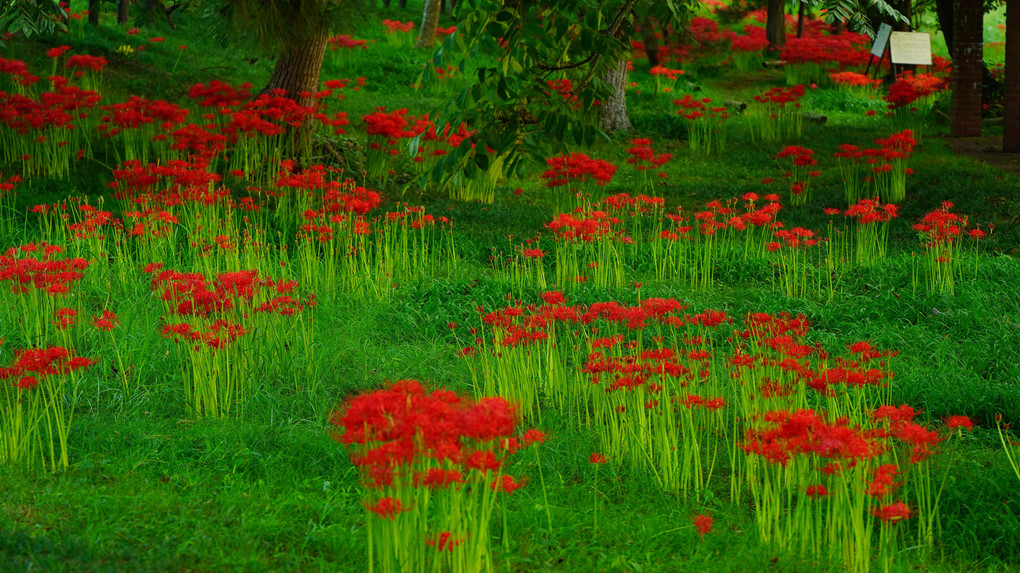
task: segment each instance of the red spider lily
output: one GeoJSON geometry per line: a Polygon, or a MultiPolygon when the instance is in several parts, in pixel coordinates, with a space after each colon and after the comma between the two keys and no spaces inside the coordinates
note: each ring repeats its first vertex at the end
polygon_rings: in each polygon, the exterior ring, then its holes
{"type": "Polygon", "coordinates": [[[554,157],[546,160],[548,169],[540,175],[546,182],[547,187],[555,187],[565,185],[572,182],[580,184],[587,183],[595,183],[600,186],[610,183],[617,169],[615,165],[603,160],[591,158],[582,153],[575,153],[568,156],[554,157]]]}
{"type": "Polygon", "coordinates": [[[604,236],[614,236],[620,233],[618,226],[622,221],[602,211],[591,211],[576,214],[561,213],[551,222],[546,225],[558,238],[570,242],[577,242],[590,243],[604,236]]]}
{"type": "Polygon", "coordinates": [[[103,310],[100,316],[93,318],[92,323],[97,330],[104,331],[110,331],[117,326],[117,316],[111,311],[107,310],[103,310]]]}
{"type": "Polygon", "coordinates": [[[414,22],[402,22],[394,20],[385,19],[381,22],[387,33],[391,34],[400,33],[406,33],[412,31],[414,27],[414,22]]]}
{"type": "Polygon", "coordinates": [[[900,501],[878,508],[873,508],[873,514],[884,522],[888,523],[897,521],[907,519],[911,516],[911,510],[904,502],[900,501]]]}
{"type": "Polygon", "coordinates": [[[626,161],[630,164],[634,165],[638,171],[643,171],[651,169],[659,169],[673,158],[673,155],[669,153],[663,153],[656,155],[651,146],[653,142],[646,138],[636,138],[631,141],[632,146],[626,151],[630,156],[626,161]]]}
{"type": "Polygon", "coordinates": [[[70,308],[59,308],[56,312],[56,320],[55,325],[58,330],[64,330],[74,325],[77,314],[77,310],[70,308]]]}
{"type": "Polygon", "coordinates": [[[56,47],[48,49],[46,52],[47,57],[53,59],[57,59],[70,50],[70,46],[64,45],[65,46],[56,47]]]}
{"type": "Polygon", "coordinates": [[[11,366],[0,368],[0,380],[14,378],[20,379],[31,374],[37,383],[38,378],[50,376],[59,376],[94,365],[95,361],[82,357],[72,355],[68,349],[61,347],[47,347],[42,348],[18,349],[14,351],[14,360],[11,366]]]}
{"type": "Polygon", "coordinates": [[[940,208],[925,215],[920,222],[914,225],[914,230],[918,231],[926,248],[932,249],[954,244],[968,225],[968,217],[950,212],[953,206],[952,202],[944,202],[940,208]]]}
{"type": "Polygon", "coordinates": [[[704,536],[710,532],[713,526],[714,522],[713,518],[711,516],[702,514],[694,516],[693,521],[694,526],[701,538],[704,539],[704,536]]]}
{"type": "Polygon", "coordinates": [[[462,476],[474,471],[485,473],[498,470],[503,462],[485,445],[495,440],[511,438],[517,423],[516,409],[500,398],[487,398],[476,403],[444,390],[438,390],[427,394],[417,381],[400,381],[382,390],[356,397],[333,415],[331,422],[345,431],[336,439],[352,447],[352,461],[368,475],[372,488],[387,485],[402,472],[429,459],[462,464],[462,476]]]}
{"type": "Polygon", "coordinates": [[[800,38],[789,38],[782,50],[780,57],[785,61],[792,64],[802,64],[809,63],[821,65],[836,65],[840,67],[862,66],[866,64],[869,56],[868,49],[871,42],[869,38],[863,34],[848,33],[831,36],[810,35],[800,38]]]}
{"type": "Polygon", "coordinates": [[[547,439],[548,435],[536,429],[529,429],[524,435],[524,441],[526,445],[537,443],[541,444],[547,439]]]}
{"type": "Polygon", "coordinates": [[[188,97],[193,100],[201,107],[229,108],[239,106],[251,98],[250,89],[252,84],[246,83],[236,88],[218,80],[213,80],[208,84],[196,84],[189,89],[188,97]]]}
{"type": "Polygon", "coordinates": [[[868,490],[868,494],[874,497],[884,497],[890,495],[903,482],[894,482],[895,477],[901,472],[896,464],[883,464],[876,468],[873,480],[869,483],[868,490]]]}
{"type": "Polygon", "coordinates": [[[830,493],[825,485],[812,485],[807,487],[806,494],[807,496],[813,499],[828,497],[830,493]]]}
{"type": "Polygon", "coordinates": [[[796,107],[800,108],[799,100],[805,95],[805,89],[803,85],[799,85],[788,88],[775,87],[752,97],[756,102],[773,105],[779,108],[783,108],[788,104],[792,104],[796,107]]]}
{"type": "Polygon", "coordinates": [[[512,476],[507,475],[503,475],[491,482],[490,487],[493,491],[501,491],[509,495],[524,486],[520,482],[516,482],[512,476]]]}
{"type": "Polygon", "coordinates": [[[654,76],[663,76],[674,82],[679,76],[685,74],[684,70],[678,69],[672,69],[659,65],[652,67],[649,71],[649,73],[654,76]]]}
{"type": "Polygon", "coordinates": [[[874,87],[881,84],[881,79],[873,79],[859,73],[851,71],[845,71],[841,72],[835,72],[828,75],[836,85],[847,87],[860,87],[865,88],[874,87]]]}
{"type": "Polygon", "coordinates": [[[436,547],[437,551],[444,551],[453,552],[456,547],[464,543],[465,539],[458,539],[451,537],[453,536],[452,532],[447,531],[426,539],[425,542],[427,545],[436,547]]]}
{"type": "Polygon", "coordinates": [[[598,453],[592,453],[589,459],[589,463],[598,465],[607,463],[607,459],[604,454],[598,453]]]}
{"type": "Polygon", "coordinates": [[[945,423],[947,428],[951,430],[954,430],[962,428],[973,432],[974,423],[969,417],[960,415],[954,415],[946,419],[945,423]]]}
{"type": "Polygon", "coordinates": [[[356,48],[367,49],[367,40],[361,40],[355,39],[348,35],[342,34],[341,34],[330,37],[327,42],[330,49],[334,51],[340,49],[352,50],[356,48]]]}
{"type": "Polygon", "coordinates": [[[390,497],[385,497],[378,500],[377,504],[371,505],[363,501],[364,507],[371,512],[385,519],[394,520],[397,514],[408,511],[413,508],[404,505],[400,500],[390,497]]]}
{"type": "Polygon", "coordinates": [[[882,205],[879,201],[872,199],[860,199],[857,203],[844,212],[844,216],[858,220],[863,225],[879,223],[885,223],[898,216],[898,206],[894,204],[890,204],[882,205]]]}
{"type": "Polygon", "coordinates": [[[890,109],[896,109],[905,107],[914,103],[918,100],[948,87],[947,81],[931,74],[914,74],[910,72],[905,72],[889,87],[889,93],[885,99],[890,109]]]}
{"type": "Polygon", "coordinates": [[[827,424],[815,411],[800,409],[795,412],[775,411],[766,413],[764,418],[772,427],[747,430],[744,443],[739,446],[749,453],[759,455],[772,463],[776,463],[785,466],[794,455],[814,455],[822,458],[833,459],[858,460],[871,458],[881,452],[881,445],[872,439],[867,432],[849,427],[846,419],[827,424]]]}
{"type": "Polygon", "coordinates": [[[753,25],[746,25],[744,28],[744,35],[733,33],[728,35],[731,49],[736,52],[748,52],[759,53],[769,46],[769,42],[766,36],[765,31],[762,27],[753,25]]]}
{"type": "Polygon", "coordinates": [[[0,283],[8,282],[12,291],[16,293],[27,293],[30,288],[52,295],[58,295],[68,293],[71,286],[82,278],[89,262],[82,258],[58,259],[53,256],[61,253],[62,249],[52,245],[29,243],[17,248],[10,248],[5,255],[0,256],[0,283]],[[31,256],[32,253],[37,253],[41,248],[43,257],[31,256]]]}
{"type": "Polygon", "coordinates": [[[64,68],[76,70],[87,70],[96,72],[100,72],[108,63],[105,57],[99,56],[84,55],[76,54],[68,57],[64,68]]]}

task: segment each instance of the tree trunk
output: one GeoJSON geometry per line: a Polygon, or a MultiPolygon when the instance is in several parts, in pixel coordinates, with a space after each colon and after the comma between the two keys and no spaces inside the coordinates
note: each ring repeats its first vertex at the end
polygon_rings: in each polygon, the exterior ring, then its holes
{"type": "MultiPolygon", "coordinates": [[[[300,36],[298,40],[281,48],[269,81],[263,91],[267,93],[277,90],[283,90],[285,96],[303,106],[313,106],[312,94],[319,90],[321,68],[327,46],[328,34],[324,31],[300,36]]],[[[286,153],[292,156],[300,155],[303,150],[307,149],[309,131],[306,126],[295,129],[286,153]]]]}
{"type": "Polygon", "coordinates": [[[939,27],[943,34],[944,39],[951,57],[953,52],[954,0],[936,0],[936,14],[939,27]]]}
{"type": "Polygon", "coordinates": [[[265,89],[266,92],[278,89],[284,90],[287,97],[303,105],[310,105],[312,100],[310,94],[318,91],[322,64],[327,45],[328,37],[324,32],[301,37],[300,41],[283,48],[277,58],[272,75],[265,89]]]}
{"type": "Polygon", "coordinates": [[[658,39],[656,36],[656,27],[653,19],[649,18],[641,21],[641,36],[645,51],[650,67],[654,67],[660,64],[658,55],[659,47],[658,39]]]}
{"type": "Polygon", "coordinates": [[[804,27],[806,15],[806,3],[802,1],[799,3],[798,14],[797,27],[796,38],[803,38],[804,31],[804,27]]]}
{"type": "Polygon", "coordinates": [[[415,48],[431,49],[434,45],[436,38],[441,7],[441,0],[425,0],[423,8],[423,17],[417,42],[415,48]]]}
{"type": "Polygon", "coordinates": [[[628,131],[632,127],[627,114],[626,97],[625,91],[627,75],[627,60],[620,60],[615,69],[608,70],[603,79],[614,88],[614,94],[602,107],[602,129],[607,132],[628,131]]]}
{"type": "Polygon", "coordinates": [[[970,0],[954,0],[954,8],[952,95],[951,107],[952,111],[951,135],[955,137],[979,137],[981,133],[983,56],[983,3],[970,0]]]}
{"type": "Polygon", "coordinates": [[[767,10],[766,34],[770,49],[776,50],[784,46],[786,42],[785,7],[785,0],[769,0],[767,10]]]}
{"type": "Polygon", "coordinates": [[[1005,118],[1003,140],[1003,152],[1020,153],[1020,0],[1006,0],[1006,56],[1005,67],[1006,73],[1004,107],[1005,118]]]}
{"type": "Polygon", "coordinates": [[[101,4],[100,0],[89,0],[88,5],[88,12],[89,10],[88,20],[89,24],[93,26],[98,26],[101,8],[101,4]]]}
{"type": "Polygon", "coordinates": [[[130,6],[131,0],[119,0],[118,5],[118,10],[117,23],[122,26],[128,25],[130,18],[130,6]]]}

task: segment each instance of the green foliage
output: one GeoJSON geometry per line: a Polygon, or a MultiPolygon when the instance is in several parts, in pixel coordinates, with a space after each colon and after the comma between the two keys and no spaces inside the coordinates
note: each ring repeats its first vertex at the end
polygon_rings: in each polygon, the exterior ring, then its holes
{"type": "Polygon", "coordinates": [[[873,9],[883,16],[895,21],[907,22],[907,18],[897,10],[893,4],[884,0],[804,0],[813,6],[823,11],[825,21],[829,23],[846,22],[851,30],[859,30],[874,38],[875,32],[871,22],[867,17],[867,10],[873,9]]]}
{"type": "Polygon", "coordinates": [[[608,2],[585,0],[526,2],[506,0],[466,0],[458,3],[458,34],[450,36],[437,50],[423,73],[423,81],[436,81],[434,70],[452,63],[465,73],[469,62],[485,55],[497,60],[476,69],[473,84],[447,103],[440,114],[438,123],[456,125],[464,122],[478,130],[470,141],[465,140],[459,149],[443,158],[433,176],[437,182],[460,170],[470,177],[490,164],[489,155],[504,156],[508,172],[520,172],[526,157],[542,159],[551,151],[572,145],[590,146],[601,137],[598,102],[607,101],[612,89],[601,77],[629,55],[634,20],[650,16],[679,26],[696,4],[692,0],[657,2],[618,0],[608,2]]]}
{"type": "Polygon", "coordinates": [[[269,53],[290,47],[309,37],[349,28],[356,22],[363,20],[369,11],[369,2],[358,0],[192,0],[185,6],[207,24],[212,36],[225,41],[252,43],[269,53]]]}
{"type": "MultiPolygon", "coordinates": [[[[21,34],[28,38],[37,35],[43,35],[67,30],[67,13],[59,4],[57,0],[11,0],[0,3],[0,33],[21,34]]],[[[0,47],[4,46],[2,34],[0,34],[0,47]]]]}

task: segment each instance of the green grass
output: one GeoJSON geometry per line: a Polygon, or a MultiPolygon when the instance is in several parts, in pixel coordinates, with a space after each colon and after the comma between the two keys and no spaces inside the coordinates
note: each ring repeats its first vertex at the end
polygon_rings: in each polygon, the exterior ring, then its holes
{"type": "MultiPolygon", "coordinates": [[[[393,380],[411,378],[470,394],[470,376],[446,323],[478,324],[476,307],[498,308],[512,289],[487,267],[490,252],[541,233],[553,214],[550,195],[536,178],[543,166],[533,166],[527,179],[504,182],[493,205],[462,203],[395,185],[385,190],[389,207],[401,199],[452,218],[463,265],[451,276],[405,283],[386,302],[357,300],[342,293],[322,293],[316,315],[316,377],[273,375],[260,380],[244,420],[189,420],[172,342],[159,336],[159,305],[142,282],[134,291],[113,293],[114,308],[124,321],[140,384],[128,395],[120,389],[109,361],[93,366],[81,384],[70,440],[71,468],[53,475],[0,466],[0,571],[366,571],[365,520],[358,477],[342,446],[331,440],[327,416],[340,401],[393,380]]],[[[693,291],[637,273],[643,296],[682,297],[694,309],[719,308],[736,317],[752,311],[806,313],[814,327],[810,339],[832,349],[863,339],[895,350],[895,402],[911,404],[933,421],[952,414],[970,415],[981,427],[944,447],[933,474],[948,481],[942,501],[943,534],[933,557],[920,559],[910,548],[900,561],[904,571],[1013,571],[1020,563],[1020,490],[994,430],[996,414],[1020,422],[1020,287],[1017,178],[953,153],[939,136],[946,130],[936,116],[912,161],[907,201],[893,226],[889,261],[843,277],[839,296],[792,299],[771,291],[770,269],[719,265],[712,290],[693,291]],[[959,283],[955,297],[928,294],[910,285],[911,252],[918,250],[913,222],[948,199],[976,223],[997,225],[974,278],[959,283]]],[[[704,503],[688,503],[660,491],[650,475],[610,464],[600,467],[597,493],[588,456],[599,449],[598,437],[551,410],[541,427],[552,435],[540,454],[554,528],[547,527],[545,501],[534,456],[521,454],[507,471],[530,482],[507,500],[508,532],[494,524],[498,571],[759,571],[820,572],[840,569],[779,554],[758,541],[750,508],[727,503],[725,478],[718,478],[704,503]],[[701,541],[691,524],[691,516],[710,510],[717,528],[701,541]],[[594,498],[598,498],[599,529],[593,532],[594,498]]],[[[72,42],[76,51],[106,55],[111,61],[103,90],[112,101],[134,94],[181,101],[192,83],[217,79],[261,85],[272,65],[265,57],[249,65],[245,53],[220,50],[183,16],[178,31],[148,30],[133,38],[109,24],[76,38],[12,45],[4,57],[26,58],[36,68],[49,69],[40,47],[72,42]],[[169,38],[134,59],[115,55],[118,46],[165,34],[169,38]],[[172,73],[180,43],[189,46],[172,73]]],[[[781,182],[763,186],[765,177],[782,178],[773,157],[783,146],[752,144],[742,117],[733,117],[727,154],[692,158],[685,147],[686,129],[666,95],[652,100],[649,76],[634,74],[643,93],[629,96],[636,130],[676,156],[654,193],[687,210],[748,192],[784,192],[781,182]]],[[[830,117],[828,124],[807,126],[800,144],[816,150],[823,173],[808,206],[782,211],[786,225],[825,228],[824,207],[844,205],[831,153],[843,142],[866,147],[890,132],[883,120],[863,116],[873,103],[853,99],[832,90],[819,90],[806,97],[807,108],[830,117]]],[[[388,47],[377,23],[360,26],[356,35],[377,41],[346,68],[327,59],[323,77],[367,77],[366,88],[346,94],[353,140],[359,132],[358,118],[380,106],[427,113],[441,102],[442,93],[417,94],[410,86],[428,54],[388,47]]],[[[68,196],[105,193],[109,166],[97,161],[81,165],[70,182],[39,178],[24,183],[18,198],[19,209],[68,196]]],[[[694,85],[682,80],[677,93],[747,101],[757,91],[783,82],[781,73],[729,75],[705,69],[694,85]]],[[[583,286],[569,293],[573,302],[635,301],[634,288],[608,290],[583,286]]],[[[616,137],[584,152],[622,164],[629,135],[616,137]]],[[[623,165],[606,193],[634,191],[629,169],[623,165]]],[[[4,240],[4,248],[35,236],[33,217],[4,240]]],[[[110,357],[109,341],[96,338],[88,349],[95,356],[110,357]]],[[[92,307],[99,309],[111,294],[87,292],[92,307]]],[[[382,17],[417,18],[415,3],[405,12],[382,17]]],[[[538,289],[525,290],[524,304],[537,302],[538,289]]],[[[10,347],[0,346],[0,362],[9,360],[10,347]]]]}

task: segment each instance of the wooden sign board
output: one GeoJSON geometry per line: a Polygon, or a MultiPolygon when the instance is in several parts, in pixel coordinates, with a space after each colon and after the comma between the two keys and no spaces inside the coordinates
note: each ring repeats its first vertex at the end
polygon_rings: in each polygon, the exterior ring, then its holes
{"type": "Polygon", "coordinates": [[[892,32],[889,39],[891,61],[895,64],[922,65],[931,65],[931,40],[929,34],[922,32],[917,33],[907,32],[892,32]]]}
{"type": "Polygon", "coordinates": [[[874,56],[878,58],[882,58],[884,54],[892,30],[892,26],[883,22],[877,31],[873,45],[870,52],[874,56]]]}

